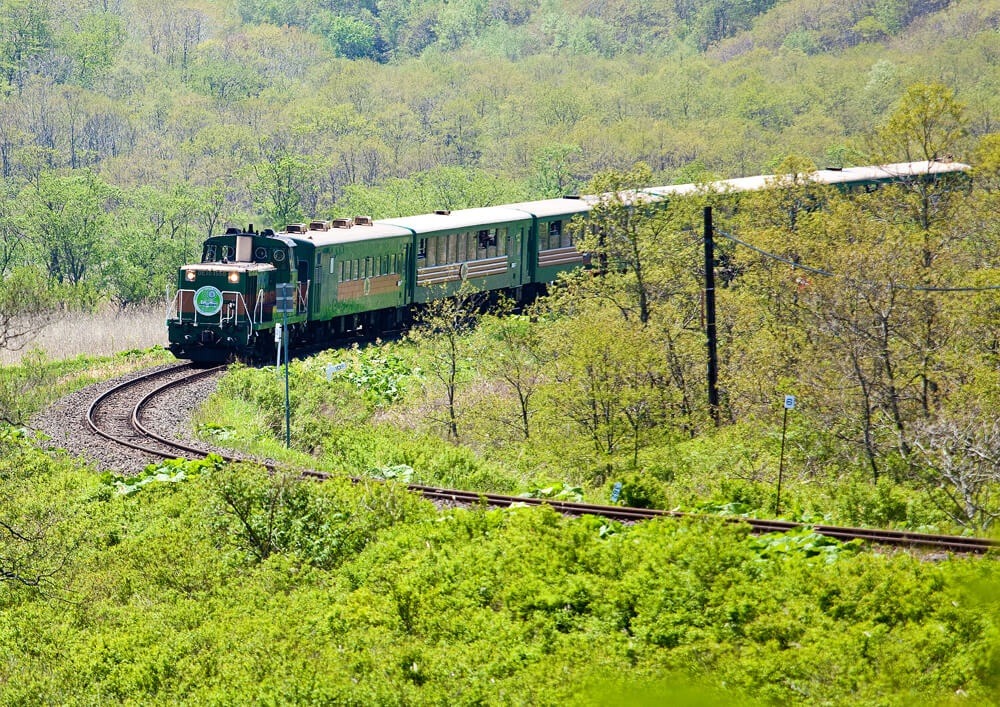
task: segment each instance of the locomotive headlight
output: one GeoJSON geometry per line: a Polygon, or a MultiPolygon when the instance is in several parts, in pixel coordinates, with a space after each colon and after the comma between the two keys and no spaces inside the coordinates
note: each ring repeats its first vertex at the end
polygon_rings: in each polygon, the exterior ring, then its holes
{"type": "Polygon", "coordinates": [[[228,281],[234,284],[239,282],[240,276],[239,272],[235,271],[228,274],[228,281]]]}
{"type": "Polygon", "coordinates": [[[196,280],[196,271],[192,270],[185,270],[185,279],[190,282],[196,280]]]}

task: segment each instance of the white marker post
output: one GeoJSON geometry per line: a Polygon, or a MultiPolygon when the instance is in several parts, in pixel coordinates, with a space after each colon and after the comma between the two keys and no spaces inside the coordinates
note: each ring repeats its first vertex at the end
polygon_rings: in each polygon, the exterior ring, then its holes
{"type": "Polygon", "coordinates": [[[784,455],[788,411],[796,406],[796,399],[794,395],[785,395],[784,400],[784,408],[781,447],[779,463],[779,473],[777,487],[775,514],[780,516],[780,503],[784,455]]]}

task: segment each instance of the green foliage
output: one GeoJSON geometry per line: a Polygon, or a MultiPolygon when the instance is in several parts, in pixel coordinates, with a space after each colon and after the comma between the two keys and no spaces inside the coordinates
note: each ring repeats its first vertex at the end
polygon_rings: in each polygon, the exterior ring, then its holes
{"type": "Polygon", "coordinates": [[[317,567],[329,569],[362,549],[378,530],[421,513],[421,504],[390,485],[380,485],[350,489],[355,492],[349,495],[337,483],[319,484],[287,474],[268,474],[264,469],[241,465],[220,469],[212,464],[209,480],[213,501],[213,511],[219,531],[256,562],[262,562],[277,554],[286,554],[317,567]]]}
{"type": "Polygon", "coordinates": [[[349,185],[336,205],[340,213],[363,214],[378,218],[388,218],[444,210],[471,208],[523,201],[536,195],[509,178],[490,174],[478,169],[442,166],[404,178],[388,178],[378,185],[349,185]]]}
{"type": "Polygon", "coordinates": [[[577,502],[583,501],[583,489],[578,486],[570,486],[560,482],[541,487],[533,485],[529,490],[521,495],[528,498],[549,499],[577,502]]]}
{"type": "Polygon", "coordinates": [[[206,458],[195,460],[179,459],[165,460],[149,465],[140,474],[133,476],[121,476],[107,472],[102,477],[102,482],[120,495],[130,495],[139,491],[150,484],[161,483],[179,483],[202,474],[220,470],[224,462],[218,455],[210,454],[206,458]]]}
{"type": "Polygon", "coordinates": [[[49,485],[47,459],[33,447],[33,442],[23,429],[0,424],[0,548],[0,606],[4,606],[2,586],[9,583],[46,592],[55,592],[72,571],[76,545],[79,541],[79,516],[83,511],[78,500],[88,482],[80,473],[64,474],[47,494],[40,494],[37,488],[49,485]],[[68,501],[70,505],[61,508],[60,504],[68,501]]]}
{"type": "Polygon", "coordinates": [[[855,554],[861,550],[861,541],[855,541],[845,544],[837,540],[811,531],[804,527],[801,531],[776,534],[768,534],[754,538],[750,544],[751,548],[757,551],[762,558],[772,560],[784,557],[799,556],[807,558],[821,558],[828,563],[836,562],[842,553],[855,554]]]}
{"type": "Polygon", "coordinates": [[[405,391],[405,383],[414,373],[407,361],[393,351],[375,347],[359,350],[355,365],[345,372],[345,376],[373,407],[381,407],[389,405],[401,399],[405,391]]]}
{"type": "Polygon", "coordinates": [[[639,508],[664,508],[667,500],[662,483],[646,474],[640,473],[634,473],[623,476],[619,501],[624,505],[639,508]]]}
{"type": "Polygon", "coordinates": [[[951,699],[957,690],[985,704],[998,683],[997,570],[993,559],[926,561],[861,552],[808,536],[752,538],[741,527],[675,519],[612,527],[597,518],[566,519],[546,509],[439,511],[392,484],[308,483],[254,468],[213,465],[179,484],[146,484],[141,493],[117,495],[95,478],[35,450],[18,432],[0,432],[0,519],[29,511],[61,515],[60,547],[74,547],[70,562],[45,592],[0,582],[0,638],[8,651],[0,670],[0,702],[116,699],[121,702],[327,701],[337,703],[501,702],[634,704],[651,695],[689,696],[696,703],[752,704],[744,695],[786,704],[879,702],[893,704],[951,699]]]}

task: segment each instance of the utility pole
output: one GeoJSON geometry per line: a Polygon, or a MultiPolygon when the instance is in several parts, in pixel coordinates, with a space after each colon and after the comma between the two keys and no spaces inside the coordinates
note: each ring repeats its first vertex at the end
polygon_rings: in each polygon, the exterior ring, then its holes
{"type": "Polygon", "coordinates": [[[705,304],[708,357],[707,379],[709,411],[716,426],[720,425],[720,419],[718,385],[718,363],[715,294],[713,223],[711,206],[705,206],[704,211],[704,240],[705,304]]]}

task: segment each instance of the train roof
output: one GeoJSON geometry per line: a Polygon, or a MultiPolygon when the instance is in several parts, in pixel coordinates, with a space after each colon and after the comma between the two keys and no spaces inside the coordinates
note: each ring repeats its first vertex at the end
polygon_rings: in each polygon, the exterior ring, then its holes
{"type": "MultiPolygon", "coordinates": [[[[532,218],[549,219],[555,217],[567,218],[589,212],[602,197],[590,195],[539,200],[489,207],[482,207],[376,220],[364,217],[290,225],[275,237],[324,246],[437,233],[446,231],[479,229],[490,225],[522,221],[532,218]]],[[[902,179],[969,171],[969,165],[945,160],[932,160],[860,167],[830,168],[815,171],[808,176],[809,181],[825,185],[874,184],[902,179]]],[[[781,184],[787,175],[760,175],[701,184],[668,185],[623,192],[618,195],[625,203],[657,200],[671,196],[701,193],[755,191],[781,184]]]]}
{"type": "Polygon", "coordinates": [[[473,208],[450,211],[438,211],[434,213],[382,220],[381,222],[406,228],[419,235],[459,229],[472,229],[492,224],[522,221],[529,219],[529,215],[508,205],[501,206],[473,208]]]}
{"type": "MultiPolygon", "coordinates": [[[[890,181],[897,181],[909,177],[919,177],[969,171],[970,166],[964,163],[940,160],[932,160],[859,167],[829,168],[812,172],[807,179],[815,183],[835,186],[849,184],[875,184],[890,181]]],[[[724,180],[703,184],[688,184],[651,187],[643,191],[659,196],[680,195],[717,191],[721,192],[761,190],[780,183],[788,176],[780,175],[761,175],[757,176],[724,180]]]]}
{"type": "Polygon", "coordinates": [[[411,236],[411,231],[384,221],[375,221],[365,218],[345,219],[333,222],[313,222],[309,224],[291,224],[285,228],[296,230],[282,232],[278,235],[293,239],[298,242],[306,242],[315,246],[325,246],[411,236]]]}
{"type": "Polygon", "coordinates": [[[555,216],[571,217],[575,215],[589,212],[594,201],[592,197],[582,196],[584,197],[565,197],[516,203],[508,206],[508,208],[524,211],[537,218],[547,218],[555,216]]]}

